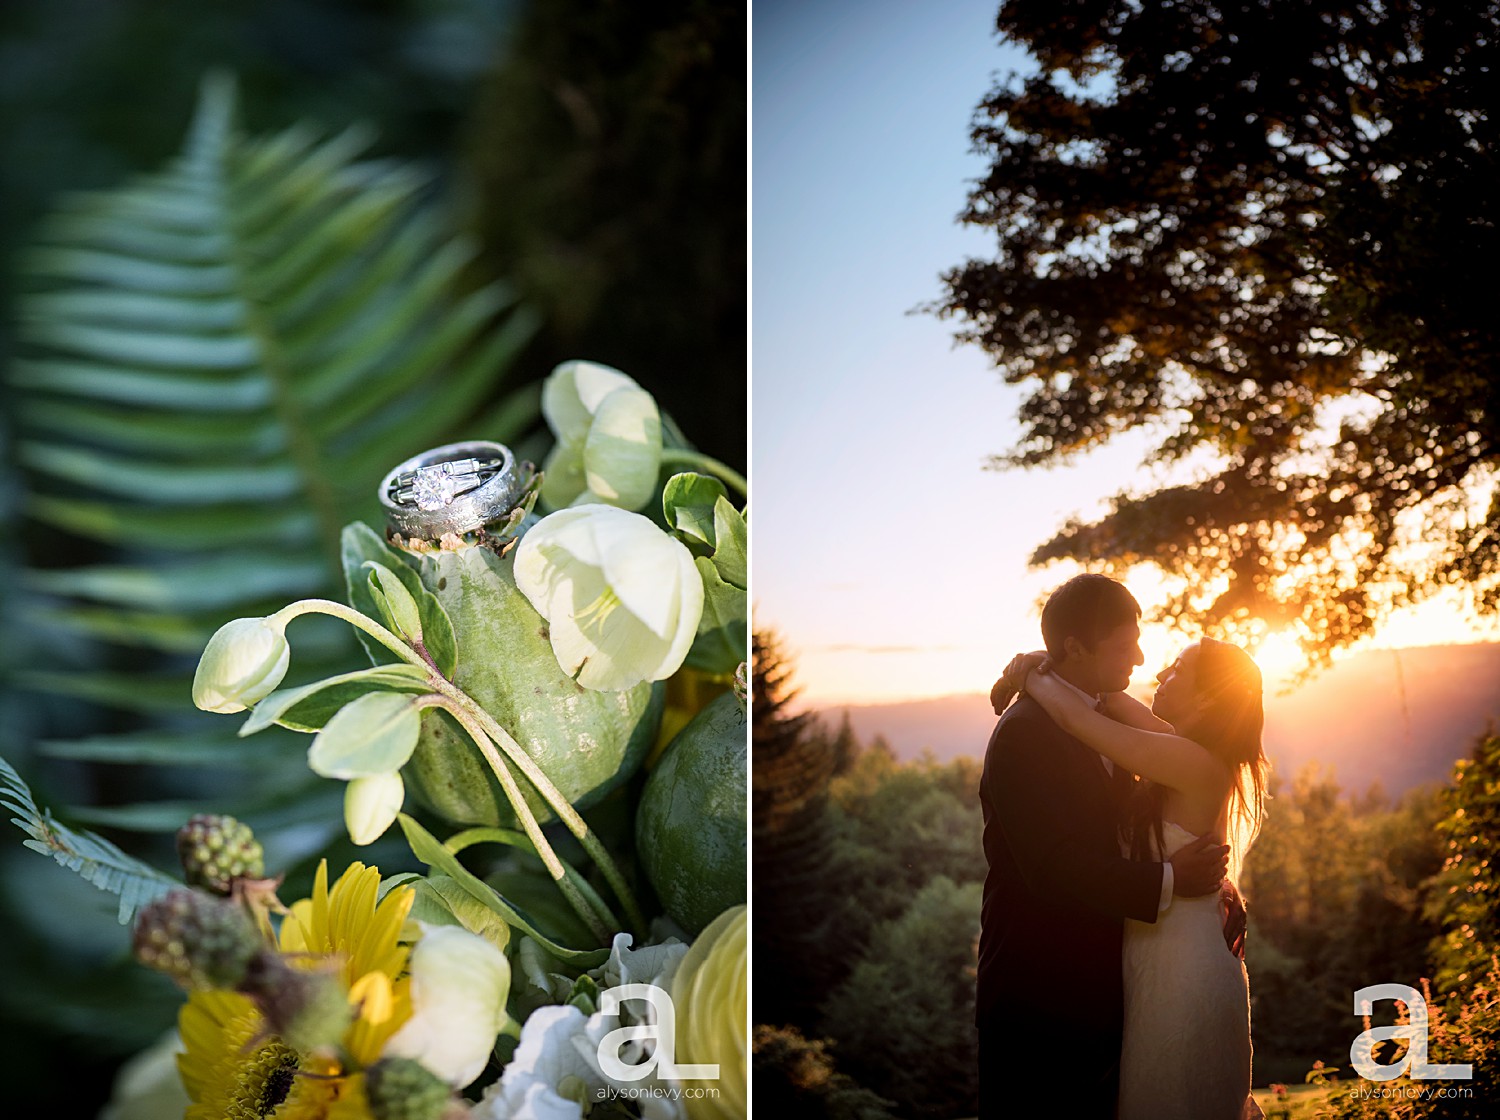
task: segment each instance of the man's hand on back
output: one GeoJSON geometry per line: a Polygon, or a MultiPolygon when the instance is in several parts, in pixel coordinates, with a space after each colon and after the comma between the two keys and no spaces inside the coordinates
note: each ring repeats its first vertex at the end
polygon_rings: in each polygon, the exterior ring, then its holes
{"type": "Polygon", "coordinates": [[[1247,925],[1247,911],[1243,898],[1233,883],[1226,879],[1221,886],[1220,895],[1221,908],[1223,915],[1223,931],[1226,943],[1231,953],[1240,959],[1244,960],[1247,925]]]}
{"type": "Polygon", "coordinates": [[[1226,874],[1229,848],[1213,834],[1207,834],[1196,839],[1170,856],[1174,874],[1173,894],[1183,897],[1197,897],[1217,893],[1226,874]]]}

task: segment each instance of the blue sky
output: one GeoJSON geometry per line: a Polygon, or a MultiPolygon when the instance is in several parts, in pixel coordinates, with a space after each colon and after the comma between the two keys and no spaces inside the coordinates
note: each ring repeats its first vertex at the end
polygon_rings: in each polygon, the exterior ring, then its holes
{"type": "MultiPolygon", "coordinates": [[[[974,108],[1001,73],[1027,69],[1027,56],[994,36],[995,1],[762,3],[753,16],[752,356],[753,584],[757,624],[776,628],[795,655],[806,701],[824,703],[985,691],[1013,651],[1038,647],[1037,603],[1074,568],[1028,571],[1025,558],[1069,516],[1095,517],[1118,489],[1149,484],[1144,433],[1118,440],[1064,470],[998,473],[981,469],[986,457],[1013,444],[1022,390],[1005,386],[982,351],[953,343],[956,325],[913,310],[940,295],[940,273],[994,247],[986,235],[955,222],[984,160],[970,153],[968,133],[974,108]]],[[[1391,629],[1392,645],[1465,638],[1449,611],[1446,629],[1435,612],[1391,629]]],[[[1148,681],[1181,642],[1155,627],[1145,637],[1148,661],[1136,682],[1148,681]]],[[[1154,594],[1150,572],[1130,581],[1144,603],[1154,594]]]]}

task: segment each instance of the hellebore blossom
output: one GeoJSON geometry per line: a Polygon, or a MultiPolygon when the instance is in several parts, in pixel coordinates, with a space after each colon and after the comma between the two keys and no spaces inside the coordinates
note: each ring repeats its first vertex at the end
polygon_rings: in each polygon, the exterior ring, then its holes
{"type": "Polygon", "coordinates": [[[618,692],[641,682],[668,678],[681,666],[695,637],[703,606],[703,584],[688,549],[645,517],[606,505],[583,505],[548,515],[528,531],[517,550],[514,571],[517,586],[548,623],[552,648],[563,671],[587,689],[618,692]]]}
{"type": "Polygon", "coordinates": [[[483,1072],[498,1034],[508,1021],[506,1004],[510,988],[510,962],[495,944],[458,926],[426,926],[410,957],[412,1016],[388,1042],[385,1053],[414,1059],[456,1088],[466,1087],[483,1072]]]}
{"type": "Polygon", "coordinates": [[[290,648],[285,636],[284,624],[269,618],[242,618],[226,623],[212,636],[204,650],[195,674],[192,691],[194,704],[202,710],[219,713],[237,713],[252,706],[276,689],[286,674],[290,658],[290,648]]]}
{"type": "Polygon", "coordinates": [[[543,386],[542,411],[558,442],[545,463],[541,497],[555,509],[582,502],[599,502],[636,511],[647,503],[655,489],[661,458],[661,421],[654,398],[628,376],[610,367],[585,361],[569,361],[556,367],[543,386]]]}

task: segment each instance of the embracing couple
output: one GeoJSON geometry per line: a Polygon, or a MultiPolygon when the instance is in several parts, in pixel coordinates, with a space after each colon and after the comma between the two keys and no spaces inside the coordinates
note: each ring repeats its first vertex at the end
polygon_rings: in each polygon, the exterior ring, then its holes
{"type": "Polygon", "coordinates": [[[977,989],[981,1118],[1009,1116],[1036,1094],[1057,1095],[1059,1115],[1126,1120],[1235,1120],[1262,1115],[1250,1095],[1251,1055],[1248,988],[1243,962],[1244,906],[1233,883],[1263,815],[1262,676],[1240,648],[1208,639],[1189,646],[1161,676],[1150,709],[1124,694],[1134,668],[1141,663],[1139,605],[1123,584],[1096,574],[1071,579],[1049,597],[1040,622],[1047,653],[1021,654],[1010,663],[991,697],[1001,717],[987,746],[981,786],[987,876],[984,888],[977,989]]]}

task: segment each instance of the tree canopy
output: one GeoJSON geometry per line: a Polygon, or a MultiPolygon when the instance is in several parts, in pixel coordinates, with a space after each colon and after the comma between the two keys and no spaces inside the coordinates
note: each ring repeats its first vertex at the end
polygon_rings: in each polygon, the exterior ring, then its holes
{"type": "Polygon", "coordinates": [[[1500,373],[1496,369],[1496,123],[1488,107],[1500,102],[1500,4],[1391,1],[1010,0],[999,11],[999,33],[1031,51],[1035,72],[1004,78],[977,108],[972,139],[992,164],[975,185],[961,220],[996,233],[997,254],[948,271],[936,312],[960,320],[960,338],[989,352],[1007,383],[1027,386],[1020,444],[993,460],[996,467],[1055,465],[1133,428],[1151,432],[1154,462],[1183,466],[1170,482],[1119,494],[1101,520],[1069,523],[1034,551],[1033,565],[1066,558],[1121,569],[1145,560],[1159,565],[1182,589],[1164,609],[1182,621],[1233,633],[1256,623],[1293,626],[1306,652],[1319,658],[1370,633],[1389,610],[1457,584],[1480,612],[1500,612],[1500,499],[1493,474],[1500,455],[1500,373]]]}

